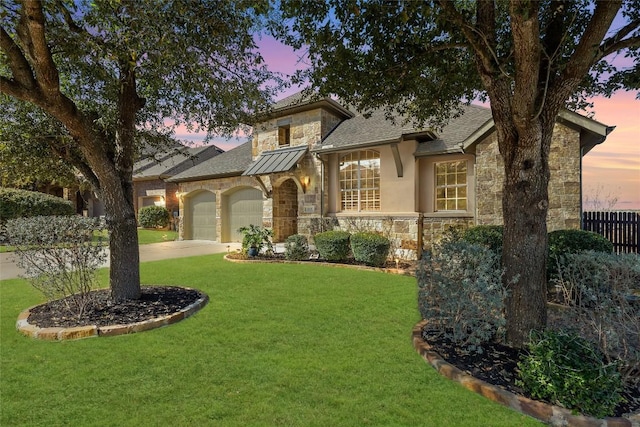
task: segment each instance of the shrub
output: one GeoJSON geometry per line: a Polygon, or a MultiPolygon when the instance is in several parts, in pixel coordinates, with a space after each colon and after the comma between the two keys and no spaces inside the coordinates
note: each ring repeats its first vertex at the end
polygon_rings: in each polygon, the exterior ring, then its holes
{"type": "Polygon", "coordinates": [[[58,197],[38,192],[29,191],[9,188],[0,188],[0,224],[12,219],[25,217],[59,215],[73,215],[75,212],[71,202],[58,197]]]}
{"type": "Polygon", "coordinates": [[[249,252],[249,248],[253,248],[256,250],[256,254],[260,253],[265,246],[269,252],[273,250],[271,239],[273,235],[273,230],[251,224],[248,226],[239,227],[238,232],[243,233],[242,251],[245,255],[249,252]]]}
{"type": "Polygon", "coordinates": [[[96,283],[95,270],[106,260],[106,253],[99,239],[93,239],[94,232],[105,229],[101,219],[76,216],[39,216],[37,217],[13,219],[7,222],[6,228],[9,244],[16,246],[17,263],[25,272],[25,276],[35,288],[43,293],[49,301],[63,297],[67,310],[76,317],[81,317],[85,309],[91,302],[91,291],[96,283]]]}
{"type": "Polygon", "coordinates": [[[330,231],[319,233],[314,236],[314,240],[316,248],[321,258],[330,261],[337,261],[339,262],[347,260],[350,254],[350,248],[349,244],[350,234],[344,231],[334,230],[335,231],[330,231]]]}
{"type": "Polygon", "coordinates": [[[572,229],[567,230],[557,230],[549,233],[548,239],[549,254],[547,272],[550,279],[554,278],[558,271],[558,267],[564,264],[564,258],[566,254],[588,251],[592,251],[609,253],[613,253],[613,244],[605,238],[597,233],[582,230],[572,229]]]}
{"type": "Polygon", "coordinates": [[[537,399],[545,399],[568,408],[577,410],[584,414],[601,418],[612,414],[617,404],[622,401],[622,382],[615,365],[604,363],[602,356],[591,343],[573,333],[548,331],[540,334],[533,334],[528,349],[528,354],[518,363],[519,375],[517,383],[537,399]]]}
{"type": "Polygon", "coordinates": [[[301,260],[309,260],[310,252],[307,238],[302,235],[297,234],[288,237],[285,242],[285,258],[288,260],[292,260],[296,261],[301,260]]]}
{"type": "Polygon", "coordinates": [[[370,266],[380,267],[384,265],[388,256],[390,248],[390,240],[378,234],[369,232],[361,232],[351,235],[350,240],[351,248],[355,260],[370,266]]]}
{"type": "Polygon", "coordinates": [[[566,323],[578,328],[581,336],[597,344],[609,363],[617,363],[624,382],[640,386],[640,304],[635,293],[640,282],[640,257],[635,254],[618,255],[591,251],[566,255],[565,262],[559,269],[557,278],[553,281],[562,292],[562,302],[567,308],[562,312],[567,316],[566,323]]]}
{"type": "Polygon", "coordinates": [[[171,217],[169,211],[165,207],[157,206],[147,206],[141,208],[138,213],[138,220],[141,227],[148,228],[161,228],[165,227],[169,225],[171,217]]]}
{"type": "Polygon", "coordinates": [[[480,244],[486,246],[498,254],[501,254],[503,241],[503,225],[479,225],[481,226],[472,227],[466,230],[462,234],[462,239],[463,239],[471,243],[480,244]]]}
{"type": "Polygon", "coordinates": [[[507,292],[502,283],[502,272],[496,268],[498,255],[485,246],[470,243],[464,240],[447,240],[435,246],[433,255],[426,252],[416,271],[419,291],[418,297],[419,309],[423,318],[428,320],[428,327],[438,334],[450,340],[469,352],[482,353],[482,344],[493,341],[501,341],[504,334],[505,319],[503,314],[504,302],[507,292]]]}

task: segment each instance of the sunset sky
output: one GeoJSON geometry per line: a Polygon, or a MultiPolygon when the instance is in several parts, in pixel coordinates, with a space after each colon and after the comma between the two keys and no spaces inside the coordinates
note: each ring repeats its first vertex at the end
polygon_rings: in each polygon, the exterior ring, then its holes
{"type": "MultiPolygon", "coordinates": [[[[640,100],[636,99],[636,93],[621,91],[610,98],[598,97],[593,100],[592,118],[606,125],[616,127],[602,144],[590,151],[583,159],[583,190],[586,210],[590,208],[589,204],[595,202],[602,207],[622,210],[640,209],[640,100]]],[[[262,55],[272,71],[288,74],[307,66],[299,60],[299,55],[291,49],[268,37],[264,37],[258,44],[262,55]]],[[[228,150],[247,140],[245,136],[229,140],[217,139],[213,142],[223,149],[228,150]]],[[[198,143],[203,139],[202,135],[177,132],[176,139],[198,143]]],[[[300,88],[290,88],[278,97],[282,98],[300,90],[300,88]]]]}

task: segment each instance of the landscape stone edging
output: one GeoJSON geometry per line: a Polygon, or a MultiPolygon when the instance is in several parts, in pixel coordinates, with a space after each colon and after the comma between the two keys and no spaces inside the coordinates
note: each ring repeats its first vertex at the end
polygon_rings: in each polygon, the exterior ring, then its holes
{"type": "Polygon", "coordinates": [[[156,318],[124,325],[120,324],[102,326],[92,325],[73,327],[55,327],[41,328],[31,324],[28,321],[31,310],[41,304],[29,307],[21,312],[18,317],[16,323],[16,329],[24,335],[36,339],[55,341],[70,340],[104,336],[114,336],[146,331],[173,324],[189,317],[201,309],[208,303],[209,299],[208,295],[194,288],[201,296],[193,303],[178,312],[156,318]]]}
{"type": "Polygon", "coordinates": [[[300,261],[276,259],[240,259],[232,258],[225,254],[224,259],[227,261],[238,263],[257,263],[255,262],[270,263],[296,264],[315,265],[329,267],[333,267],[348,268],[358,270],[382,272],[382,273],[403,275],[408,276],[415,276],[414,271],[407,269],[385,268],[373,267],[362,265],[358,265],[335,263],[316,261],[311,262],[309,261],[300,261]]]}
{"type": "Polygon", "coordinates": [[[609,417],[602,419],[585,416],[574,415],[568,409],[527,398],[510,392],[501,388],[478,379],[464,372],[442,359],[422,337],[422,329],[428,322],[424,320],[414,326],[412,333],[412,339],[414,347],[418,353],[442,375],[461,384],[462,386],[491,400],[547,423],[552,426],[573,427],[640,427],[640,414],[634,414],[629,417],[609,417]]]}

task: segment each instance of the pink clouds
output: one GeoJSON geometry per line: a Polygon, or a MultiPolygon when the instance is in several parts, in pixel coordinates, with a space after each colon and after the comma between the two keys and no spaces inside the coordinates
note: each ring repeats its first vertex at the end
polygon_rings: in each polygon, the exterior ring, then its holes
{"type": "Polygon", "coordinates": [[[594,99],[594,119],[608,125],[616,127],[602,144],[596,147],[583,158],[583,190],[586,199],[592,200],[596,197],[612,200],[617,198],[616,209],[640,209],[640,100],[635,99],[635,93],[620,91],[610,98],[598,97],[594,99]]]}

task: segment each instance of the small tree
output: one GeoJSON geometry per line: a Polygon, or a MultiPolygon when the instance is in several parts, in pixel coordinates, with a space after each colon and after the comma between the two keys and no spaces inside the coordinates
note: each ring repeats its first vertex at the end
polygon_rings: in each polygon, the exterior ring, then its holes
{"type": "Polygon", "coordinates": [[[14,219],[7,222],[6,229],[9,243],[15,247],[18,258],[17,264],[25,271],[24,275],[36,289],[40,291],[49,301],[61,298],[69,312],[80,318],[91,301],[91,290],[96,286],[95,271],[106,260],[106,253],[100,239],[94,238],[95,232],[104,230],[104,224],[99,218],[88,218],[77,216],[37,216],[35,217],[14,219]]]}

